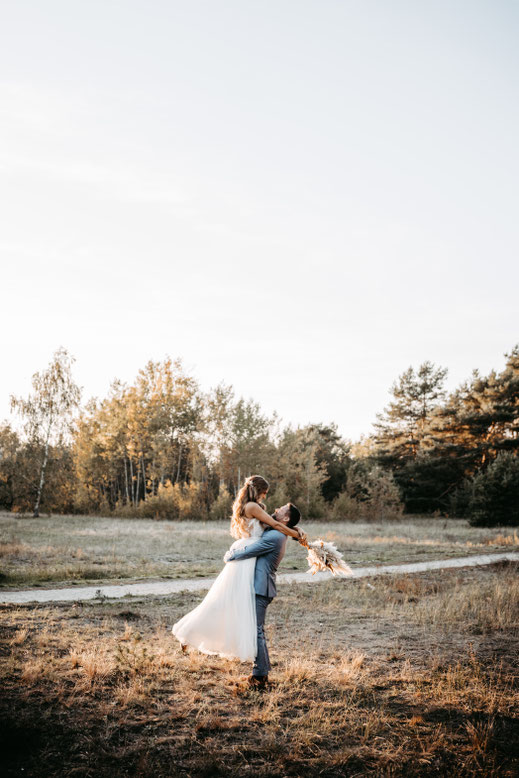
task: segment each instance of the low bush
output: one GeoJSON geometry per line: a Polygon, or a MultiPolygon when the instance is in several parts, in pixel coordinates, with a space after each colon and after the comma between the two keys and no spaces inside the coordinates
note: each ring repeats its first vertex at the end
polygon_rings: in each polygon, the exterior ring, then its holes
{"type": "Polygon", "coordinates": [[[478,473],[465,485],[464,489],[468,494],[467,515],[472,526],[489,526],[502,525],[515,526],[519,525],[519,457],[511,452],[501,452],[494,461],[483,471],[478,473]]]}
{"type": "Polygon", "coordinates": [[[200,485],[193,483],[187,485],[173,484],[168,480],[163,484],[159,484],[157,495],[149,496],[136,506],[129,504],[123,505],[118,503],[112,514],[124,518],[147,518],[180,520],[199,519],[206,520],[208,516],[207,507],[203,499],[200,485]]]}
{"type": "Polygon", "coordinates": [[[373,521],[396,520],[401,519],[403,512],[403,505],[398,487],[392,474],[378,466],[367,468],[365,464],[359,462],[352,466],[348,474],[346,490],[337,496],[332,505],[332,517],[337,520],[359,521],[373,521]]]}

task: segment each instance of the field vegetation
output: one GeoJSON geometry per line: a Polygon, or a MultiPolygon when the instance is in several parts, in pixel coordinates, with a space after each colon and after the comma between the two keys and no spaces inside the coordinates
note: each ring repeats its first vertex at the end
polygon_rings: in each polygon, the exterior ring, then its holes
{"type": "MultiPolygon", "coordinates": [[[[0,514],[0,586],[11,588],[54,584],[67,585],[149,579],[191,578],[215,575],[221,570],[223,554],[233,540],[229,534],[229,522],[180,522],[107,518],[88,516],[55,516],[37,519],[16,517],[11,514],[0,514]]],[[[359,522],[302,522],[310,538],[322,537],[337,544],[351,567],[359,566],[424,561],[519,548],[519,532],[514,527],[488,528],[471,527],[466,520],[445,520],[431,517],[415,518],[407,516],[400,521],[387,523],[359,522]]],[[[307,569],[305,551],[290,540],[279,572],[302,571],[307,569]]]]}
{"type": "Polygon", "coordinates": [[[65,775],[158,778],[169,776],[362,776],[486,776],[512,778],[519,770],[519,691],[516,647],[519,636],[519,579],[517,562],[482,567],[370,578],[372,589],[363,580],[329,581],[318,586],[284,585],[268,612],[268,635],[273,663],[273,689],[264,693],[249,690],[244,681],[250,666],[193,652],[182,654],[170,632],[172,624],[203,597],[201,593],[119,601],[90,601],[66,605],[2,606],[0,620],[2,753],[4,776],[60,778],[65,775]]]}

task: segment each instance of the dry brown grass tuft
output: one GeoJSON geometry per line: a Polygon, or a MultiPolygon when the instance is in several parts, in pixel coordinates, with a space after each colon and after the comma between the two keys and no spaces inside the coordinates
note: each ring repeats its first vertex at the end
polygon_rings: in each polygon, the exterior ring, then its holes
{"type": "Polygon", "coordinates": [[[339,675],[339,680],[343,682],[352,682],[360,677],[365,666],[366,655],[364,653],[357,651],[349,652],[344,656],[340,657],[337,666],[337,671],[339,675]]]}
{"type": "Polygon", "coordinates": [[[24,552],[28,554],[31,550],[30,546],[19,541],[5,542],[0,542],[0,558],[13,557],[17,557],[21,556],[24,552]]]}
{"type": "Polygon", "coordinates": [[[29,630],[26,626],[25,628],[18,629],[11,639],[9,641],[10,644],[14,646],[21,645],[25,642],[29,634],[29,630]]]}
{"type": "Polygon", "coordinates": [[[493,735],[495,719],[492,718],[487,721],[474,723],[470,721],[465,724],[465,728],[469,738],[473,753],[476,756],[488,753],[489,748],[493,735]]]}
{"type": "MultiPolygon", "coordinates": [[[[117,667],[117,663],[104,645],[100,647],[95,647],[81,651],[73,651],[70,655],[70,661],[73,668],[78,668],[81,672],[81,677],[87,682],[86,686],[90,685],[96,681],[106,681],[115,676],[117,667]]],[[[85,685],[80,683],[81,688],[85,688],[85,685]]]]}
{"type": "Polygon", "coordinates": [[[494,545],[505,546],[519,546],[519,534],[515,529],[513,533],[514,534],[504,535],[500,533],[492,537],[488,538],[484,538],[481,542],[485,545],[489,545],[496,546],[494,545]]]}
{"type": "Polygon", "coordinates": [[[44,678],[48,669],[47,662],[43,658],[32,657],[29,659],[22,662],[20,676],[22,683],[31,686],[39,682],[44,678]]]}
{"type": "Polygon", "coordinates": [[[459,584],[448,590],[437,594],[435,598],[421,599],[414,608],[414,617],[418,623],[448,630],[455,624],[463,625],[464,630],[474,633],[492,632],[509,628],[517,628],[519,619],[519,576],[514,574],[495,578],[482,582],[475,582],[471,584],[459,584]]]}

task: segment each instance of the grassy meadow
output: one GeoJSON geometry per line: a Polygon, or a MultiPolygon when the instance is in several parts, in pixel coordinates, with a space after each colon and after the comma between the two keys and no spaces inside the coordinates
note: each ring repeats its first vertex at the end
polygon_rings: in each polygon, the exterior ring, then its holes
{"type": "MultiPolygon", "coordinates": [[[[36,605],[0,605],[0,743],[5,776],[105,778],[191,776],[386,776],[517,776],[519,769],[519,693],[517,651],[519,636],[519,563],[507,562],[486,566],[320,583],[283,585],[266,615],[274,686],[264,694],[248,688],[244,680],[251,666],[190,651],[183,655],[171,633],[172,623],[202,600],[203,593],[36,605]]],[[[230,539],[227,523],[168,522],[73,516],[26,518],[0,515],[0,567],[3,589],[149,578],[187,578],[218,573],[230,539]]],[[[399,523],[305,523],[309,535],[334,540],[352,566],[418,561],[518,548],[517,528],[474,529],[464,521],[408,517],[399,523]]],[[[306,570],[305,551],[290,541],[280,571],[306,570]]]]}
{"type": "MultiPolygon", "coordinates": [[[[145,579],[191,578],[215,575],[222,569],[224,553],[232,541],[228,522],[181,522],[77,516],[53,516],[36,519],[5,513],[0,515],[0,587],[13,588],[57,585],[79,585],[121,581],[127,582],[145,579]]],[[[406,517],[402,521],[387,523],[345,522],[302,522],[310,538],[322,537],[336,543],[351,566],[415,562],[519,548],[518,528],[473,528],[464,520],[441,519],[434,517],[406,517]]],[[[304,549],[290,540],[279,572],[302,571],[307,569],[304,549]]]]}
{"type": "MultiPolygon", "coordinates": [[[[265,693],[248,689],[243,679],[250,670],[249,665],[190,652],[182,654],[170,631],[172,624],[202,599],[201,593],[147,598],[45,605],[0,606],[1,695],[0,710],[3,775],[52,778],[204,776],[348,776],[487,776],[511,778],[519,772],[519,695],[517,653],[519,634],[519,564],[507,562],[482,567],[370,578],[371,589],[365,579],[284,585],[266,614],[274,687],[265,693]]],[[[371,542],[357,527],[355,555],[385,555],[390,544],[371,542]]],[[[409,542],[394,545],[405,559],[423,547],[409,542]]],[[[466,545],[443,547],[439,536],[436,541],[446,554],[470,550],[466,545]]],[[[405,527],[383,527],[383,535],[400,537],[405,527]]],[[[416,543],[426,540],[425,524],[414,530],[416,543]]],[[[354,528],[334,528],[337,533],[353,534],[354,528]]]]}

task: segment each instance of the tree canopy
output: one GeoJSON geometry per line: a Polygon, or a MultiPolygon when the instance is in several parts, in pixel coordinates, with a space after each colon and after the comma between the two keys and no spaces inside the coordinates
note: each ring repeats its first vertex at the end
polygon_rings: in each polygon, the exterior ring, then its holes
{"type": "MultiPolygon", "coordinates": [[[[114,378],[105,398],[92,397],[81,406],[81,394],[72,377],[73,357],[64,349],[58,349],[47,369],[33,375],[31,394],[26,398],[11,396],[11,408],[21,416],[22,426],[16,431],[7,420],[0,427],[0,505],[10,510],[97,512],[165,518],[228,518],[232,501],[245,477],[260,472],[272,485],[269,498],[275,506],[291,499],[307,517],[364,518],[399,516],[403,512],[465,515],[479,521],[505,520],[509,503],[497,500],[500,484],[512,477],[519,450],[519,345],[505,356],[504,368],[484,376],[477,371],[448,394],[445,388],[447,370],[428,361],[404,371],[390,387],[390,402],[376,417],[373,433],[354,443],[340,435],[336,423],[309,423],[303,426],[283,425],[277,414],[266,415],[255,400],[236,396],[233,386],[222,383],[205,393],[180,360],[149,361],[128,385],[114,378]],[[487,486],[497,509],[481,497],[487,486]]],[[[510,522],[516,514],[509,510],[510,522]]]]}

